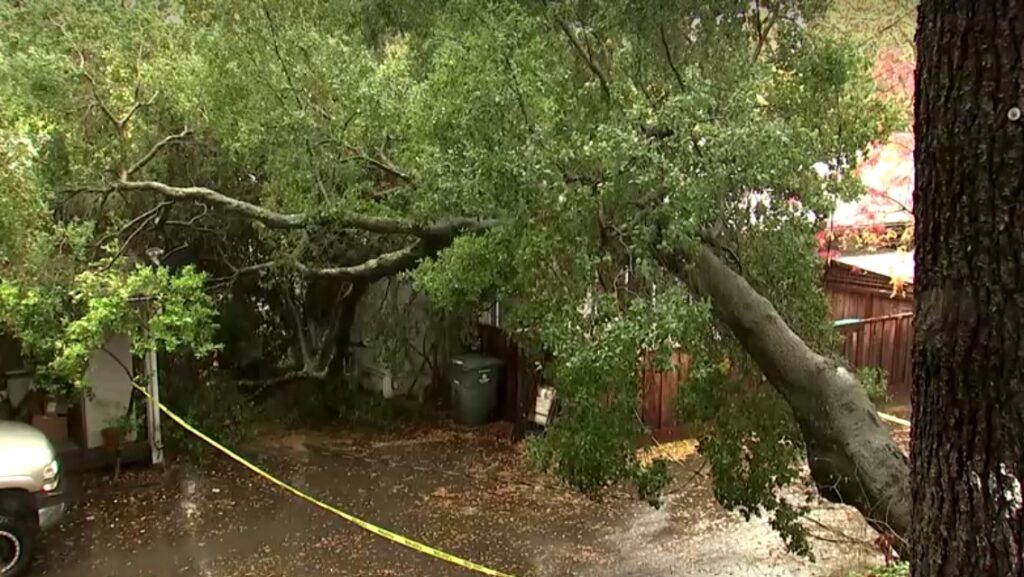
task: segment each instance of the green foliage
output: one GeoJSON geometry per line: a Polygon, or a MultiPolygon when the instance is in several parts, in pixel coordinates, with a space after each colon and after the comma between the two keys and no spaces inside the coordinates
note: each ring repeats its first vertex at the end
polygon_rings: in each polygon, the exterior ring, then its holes
{"type": "Polygon", "coordinates": [[[886,95],[903,112],[893,129],[902,129],[912,124],[913,76],[915,57],[915,39],[918,0],[835,0],[822,25],[842,37],[854,40],[875,63],[874,75],[880,92],[886,95]]]}
{"type": "Polygon", "coordinates": [[[835,0],[823,21],[823,25],[832,28],[842,36],[855,39],[878,51],[895,48],[913,51],[916,26],[917,0],[835,0]]]}
{"type": "Polygon", "coordinates": [[[905,562],[899,563],[892,566],[880,568],[874,571],[874,577],[907,577],[911,574],[909,564],[905,562]]]}
{"type": "Polygon", "coordinates": [[[110,419],[105,423],[107,427],[117,429],[123,437],[127,437],[140,430],[143,422],[141,416],[131,412],[110,419]]]}
{"type": "Polygon", "coordinates": [[[555,452],[551,444],[545,441],[544,437],[536,436],[530,436],[525,439],[524,444],[524,449],[525,459],[528,464],[536,469],[545,471],[553,469],[556,457],[555,452]]]}
{"type": "MultiPolygon", "coordinates": [[[[170,387],[164,401],[186,421],[227,447],[237,450],[247,441],[254,437],[260,417],[260,410],[233,385],[214,379],[204,382],[189,382],[186,387],[178,383],[170,387]]],[[[164,420],[163,424],[162,437],[168,450],[174,453],[181,454],[196,462],[202,462],[214,456],[215,452],[211,447],[175,423],[164,420]]]]}
{"type": "Polygon", "coordinates": [[[644,432],[636,411],[639,392],[637,382],[641,351],[650,351],[656,358],[671,350],[673,340],[701,332],[709,324],[706,308],[692,306],[684,294],[670,289],[663,293],[657,307],[647,300],[634,300],[624,312],[611,297],[596,295],[588,304],[589,310],[568,327],[546,326],[552,333],[543,337],[545,344],[555,355],[549,371],[559,390],[560,414],[543,438],[534,441],[529,453],[534,462],[545,468],[553,467],[561,478],[582,491],[593,494],[608,485],[623,480],[634,481],[642,498],[653,501],[667,482],[666,464],[657,461],[645,466],[638,461],[635,440],[644,432]]]}
{"type": "Polygon", "coordinates": [[[507,240],[494,233],[477,236],[458,237],[452,245],[441,252],[436,260],[425,261],[416,271],[415,286],[418,291],[430,295],[432,305],[443,311],[458,311],[478,306],[483,296],[496,294],[504,282],[504,273],[507,269],[511,246],[507,240]]]}
{"type": "Polygon", "coordinates": [[[909,564],[905,562],[901,562],[890,566],[885,566],[848,574],[847,577],[909,577],[910,573],[910,568],[909,564]]]}
{"type": "Polygon", "coordinates": [[[11,282],[0,283],[0,326],[17,336],[25,349],[36,362],[37,382],[54,392],[68,395],[83,392],[82,378],[92,355],[103,350],[107,339],[113,334],[130,338],[135,353],[153,350],[173,351],[188,347],[200,356],[213,351],[214,312],[210,297],[203,291],[205,275],[188,266],[174,275],[166,268],[138,267],[131,271],[105,270],[87,270],[77,275],[67,287],[24,288],[11,282]],[[61,288],[67,291],[66,295],[56,294],[61,288]]]}
{"type": "Polygon", "coordinates": [[[871,401],[877,405],[881,405],[891,400],[888,390],[888,375],[886,369],[875,367],[862,367],[857,372],[857,379],[866,390],[871,401]]]}
{"type": "Polygon", "coordinates": [[[875,95],[870,58],[824,25],[828,2],[812,0],[764,3],[762,12],[745,0],[566,0],[540,3],[509,0],[320,0],[296,4],[282,0],[183,0],[172,2],[41,0],[0,7],[0,253],[0,324],[23,340],[56,381],[77,382],[85,360],[107,331],[129,332],[139,347],[210,351],[216,300],[206,296],[207,278],[196,269],[136,267],[149,247],[197,247],[181,259],[231,275],[235,267],[203,255],[214,247],[244,264],[275,261],[252,280],[266,306],[285,288],[308,293],[316,283],[299,268],[358,264],[409,245],[409,234],[386,234],[341,224],[348,216],[401,217],[419,226],[469,216],[500,223],[488,233],[447,244],[433,235],[418,237],[427,256],[412,279],[442,312],[466,315],[481,302],[499,300],[508,330],[541,359],[564,404],[561,417],[531,453],[585,492],[631,478],[647,498],[664,482],[660,464],[642,468],[635,458],[637,374],[643,357],[682,348],[694,359],[693,378],[683,402],[709,426],[702,448],[713,464],[721,502],[748,514],[770,513],[794,550],[806,550],[797,528],[800,509],[777,496],[794,478],[801,440],[786,407],[773,392],[734,384],[732,371],[757,375],[728,333],[715,326],[706,302],[661,266],[667,258],[686,261],[701,242],[718,246],[804,337],[825,352],[832,346],[812,236],[836,202],[860,191],[851,175],[867,144],[893,125],[893,107],[875,95]],[[280,229],[241,221],[148,193],[114,190],[112,177],[205,187],[277,211],[305,214],[309,226],[280,229]],[[155,144],[186,127],[193,133],[132,168],[155,144]],[[819,177],[815,164],[829,166],[829,177],[819,177]]]}
{"type": "MultiPolygon", "coordinates": [[[[772,526],[780,533],[790,550],[803,555],[811,554],[807,530],[800,524],[800,517],[809,509],[783,496],[783,491],[800,479],[799,460],[804,451],[802,438],[788,408],[774,391],[758,387],[752,389],[734,383],[720,388],[721,394],[712,394],[712,403],[716,403],[714,424],[701,439],[699,449],[711,466],[716,497],[725,508],[739,512],[747,519],[769,513],[772,526]]],[[[708,399],[696,399],[696,408],[687,407],[688,398],[684,402],[684,413],[695,415],[707,410],[708,399]]],[[[727,378],[720,374],[714,379],[720,382],[727,378]]]]}
{"type": "Polygon", "coordinates": [[[666,461],[662,459],[656,459],[647,466],[639,468],[634,475],[633,479],[637,486],[638,496],[646,501],[653,506],[660,506],[661,502],[661,494],[671,481],[670,475],[666,461]]]}

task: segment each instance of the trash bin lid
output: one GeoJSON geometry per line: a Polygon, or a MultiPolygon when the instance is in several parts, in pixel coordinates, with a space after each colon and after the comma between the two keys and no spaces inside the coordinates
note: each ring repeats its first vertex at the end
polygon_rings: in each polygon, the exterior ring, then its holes
{"type": "Polygon", "coordinates": [[[503,364],[502,360],[497,358],[477,353],[467,353],[453,357],[451,361],[452,365],[462,370],[471,371],[490,368],[499,366],[503,364]]]}

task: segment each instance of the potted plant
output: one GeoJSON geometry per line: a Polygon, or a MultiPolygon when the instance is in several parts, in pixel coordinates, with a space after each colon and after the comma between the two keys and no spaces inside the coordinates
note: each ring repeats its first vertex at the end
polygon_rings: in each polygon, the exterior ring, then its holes
{"type": "Polygon", "coordinates": [[[104,446],[107,451],[114,453],[118,451],[123,441],[131,436],[137,429],[137,420],[135,416],[131,414],[124,414],[107,421],[107,427],[101,430],[104,446]]]}

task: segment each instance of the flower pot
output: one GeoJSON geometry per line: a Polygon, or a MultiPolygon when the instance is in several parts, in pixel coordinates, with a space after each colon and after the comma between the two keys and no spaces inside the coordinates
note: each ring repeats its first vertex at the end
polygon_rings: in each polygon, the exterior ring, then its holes
{"type": "Polygon", "coordinates": [[[123,432],[120,428],[114,427],[109,427],[101,430],[101,434],[103,441],[103,445],[106,450],[111,453],[116,453],[120,448],[123,436],[123,432]]]}

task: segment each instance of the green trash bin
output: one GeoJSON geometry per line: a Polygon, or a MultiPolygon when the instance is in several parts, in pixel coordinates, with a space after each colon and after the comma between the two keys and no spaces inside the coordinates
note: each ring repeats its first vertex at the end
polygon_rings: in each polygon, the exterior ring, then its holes
{"type": "Polygon", "coordinates": [[[451,362],[452,402],[455,419],[460,424],[476,426],[490,422],[497,406],[497,394],[498,376],[502,361],[499,359],[475,353],[470,353],[454,357],[451,362]]]}

